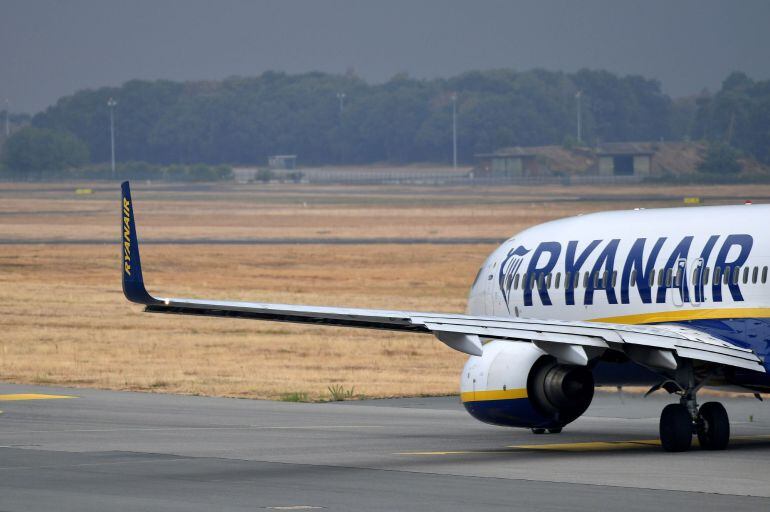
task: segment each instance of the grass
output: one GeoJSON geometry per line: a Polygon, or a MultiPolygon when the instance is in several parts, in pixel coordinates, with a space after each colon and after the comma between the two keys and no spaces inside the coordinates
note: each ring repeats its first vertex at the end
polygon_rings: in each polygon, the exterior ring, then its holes
{"type": "MultiPolygon", "coordinates": [[[[0,378],[5,381],[177,393],[303,401],[358,398],[355,388],[365,384],[368,398],[455,394],[465,357],[427,335],[251,321],[143,314],[140,307],[125,302],[120,289],[117,239],[117,191],[103,184],[93,185],[94,195],[75,196],[74,189],[89,185],[1,184],[0,189],[0,239],[91,238],[112,242],[104,245],[0,245],[0,378]]],[[[631,206],[678,206],[683,195],[721,198],[704,202],[725,202],[730,195],[756,198],[770,193],[770,187],[702,187],[680,191],[672,187],[635,189],[521,188],[474,189],[417,187],[259,187],[174,190],[164,187],[134,187],[140,239],[205,237],[234,238],[331,236],[336,237],[506,237],[531,225],[575,213],[629,207],[628,197],[642,192],[650,197],[631,206]],[[580,194],[592,195],[591,201],[573,202],[580,194]]],[[[395,245],[311,245],[294,246],[144,245],[142,257],[148,286],[159,295],[430,311],[463,312],[468,288],[480,264],[494,247],[490,245],[395,245]]]]}
{"type": "MultiPolygon", "coordinates": [[[[280,399],[288,390],[305,390],[309,400],[327,399],[329,386],[340,383],[366,383],[369,396],[401,396],[419,392],[444,393],[456,391],[457,376],[465,358],[429,336],[244,320],[151,315],[124,300],[120,288],[117,255],[112,246],[43,245],[25,246],[0,245],[0,378],[7,381],[32,382],[105,388],[225,396],[280,399]],[[5,265],[22,257],[25,266],[5,265]]],[[[318,246],[287,247],[195,246],[144,246],[145,276],[152,291],[162,295],[384,308],[462,311],[468,283],[490,247],[466,246],[450,251],[438,246],[318,246]],[[420,289],[408,285],[413,280],[424,284],[420,289]]]]}
{"type": "Polygon", "coordinates": [[[280,400],[286,402],[309,402],[308,394],[304,392],[292,392],[281,395],[280,400]]]}
{"type": "Polygon", "coordinates": [[[331,401],[340,401],[349,400],[354,398],[364,396],[362,395],[355,395],[355,387],[345,389],[342,385],[336,384],[328,387],[329,395],[331,401]]]}

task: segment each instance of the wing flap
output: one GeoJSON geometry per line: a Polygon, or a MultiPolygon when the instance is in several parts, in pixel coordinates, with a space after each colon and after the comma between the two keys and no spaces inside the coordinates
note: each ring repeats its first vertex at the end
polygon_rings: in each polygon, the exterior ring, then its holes
{"type": "Polygon", "coordinates": [[[535,330],[517,329],[494,327],[485,328],[484,326],[474,325],[467,326],[460,324],[446,324],[431,322],[422,324],[431,331],[441,330],[462,333],[470,332],[483,337],[497,339],[506,339],[526,341],[537,341],[561,343],[569,345],[591,346],[593,347],[608,348],[608,344],[600,338],[581,335],[569,334],[565,334],[558,332],[544,332],[535,330]]]}
{"type": "Polygon", "coordinates": [[[677,348],[677,355],[684,359],[689,359],[740,368],[757,371],[764,371],[764,368],[759,361],[748,358],[744,358],[687,348],[677,348]]]}

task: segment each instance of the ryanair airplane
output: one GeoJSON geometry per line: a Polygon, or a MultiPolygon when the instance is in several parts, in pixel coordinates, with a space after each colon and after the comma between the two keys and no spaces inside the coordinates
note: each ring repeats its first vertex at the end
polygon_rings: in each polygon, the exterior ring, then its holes
{"type": "Polygon", "coordinates": [[[763,219],[770,218],[770,205],[714,206],[595,213],[546,223],[529,229],[504,242],[487,258],[471,286],[467,315],[155,297],[148,293],[143,282],[133,205],[128,182],[122,184],[122,283],[126,299],[144,305],[147,312],[251,319],[355,327],[430,334],[453,349],[470,355],[461,375],[461,399],[470,415],[489,424],[529,428],[535,433],[557,433],[587,410],[597,385],[650,385],[650,393],[662,389],[680,398],[663,409],[660,420],[660,442],[666,451],[688,451],[696,434],[703,449],[719,450],[727,447],[731,431],[726,410],[719,402],[697,403],[697,392],[706,385],[759,394],[770,390],[767,356],[770,351],[770,239],[763,219]]]}

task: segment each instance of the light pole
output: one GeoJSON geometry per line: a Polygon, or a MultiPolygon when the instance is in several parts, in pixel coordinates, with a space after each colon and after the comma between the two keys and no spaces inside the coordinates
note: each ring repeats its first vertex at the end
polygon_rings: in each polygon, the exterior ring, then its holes
{"type": "Polygon", "coordinates": [[[340,142],[339,151],[339,158],[340,164],[344,164],[345,160],[345,150],[344,145],[342,142],[343,135],[342,134],[342,127],[344,107],[344,101],[347,95],[343,92],[338,92],[336,96],[339,102],[338,137],[340,142]]]}
{"type": "Polygon", "coordinates": [[[456,112],[457,94],[453,93],[451,97],[452,103],[452,123],[453,145],[453,169],[457,169],[457,119],[456,112]]]}
{"type": "Polygon", "coordinates": [[[582,142],[582,128],[581,107],[581,103],[582,91],[578,90],[575,95],[576,100],[577,116],[577,142],[580,143],[582,142]]]}
{"type": "Polygon", "coordinates": [[[9,112],[9,100],[5,98],[5,137],[8,138],[10,133],[9,112]]]}
{"type": "Polygon", "coordinates": [[[110,110],[110,126],[111,148],[111,166],[112,178],[115,179],[116,177],[115,160],[115,146],[114,123],[114,107],[118,104],[113,98],[109,98],[107,104],[110,110]]]}

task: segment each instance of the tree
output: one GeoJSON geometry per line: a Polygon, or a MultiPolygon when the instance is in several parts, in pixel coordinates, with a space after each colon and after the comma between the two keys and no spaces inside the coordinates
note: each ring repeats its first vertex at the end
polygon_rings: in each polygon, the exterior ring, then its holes
{"type": "Polygon", "coordinates": [[[731,175],[739,173],[743,168],[738,160],[739,153],[736,150],[727,144],[720,142],[713,142],[709,144],[705,158],[698,166],[699,171],[711,174],[731,175]]]}
{"type": "Polygon", "coordinates": [[[725,143],[738,149],[764,163],[770,164],[770,80],[754,81],[743,73],[736,72],[727,77],[718,92],[711,97],[698,102],[698,111],[696,115],[695,132],[696,137],[725,143]]]}
{"type": "Polygon", "coordinates": [[[274,173],[270,169],[266,168],[262,168],[257,171],[256,176],[256,180],[267,183],[274,179],[274,173]]]}
{"type": "Polygon", "coordinates": [[[70,133],[38,128],[28,127],[16,132],[9,137],[4,146],[3,157],[3,163],[10,177],[25,179],[37,179],[55,176],[65,170],[86,164],[89,160],[89,151],[87,145],[70,133]]]}
{"type": "Polygon", "coordinates": [[[678,140],[688,140],[693,137],[697,120],[697,114],[699,106],[705,101],[707,101],[707,95],[701,94],[678,98],[672,102],[669,120],[669,137],[678,140]]]}

